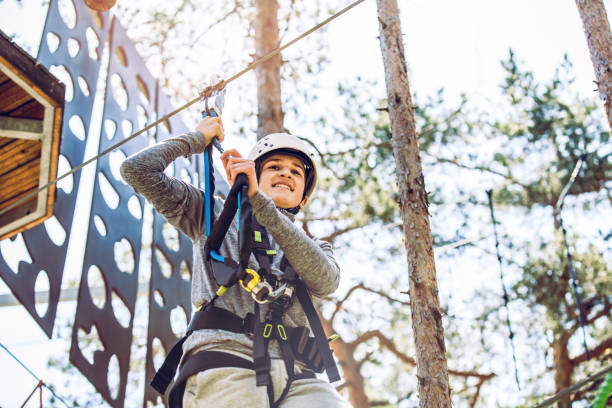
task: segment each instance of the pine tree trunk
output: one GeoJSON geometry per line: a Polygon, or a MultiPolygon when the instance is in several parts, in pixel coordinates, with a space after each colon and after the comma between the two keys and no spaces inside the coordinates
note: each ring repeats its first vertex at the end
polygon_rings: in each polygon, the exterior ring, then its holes
{"type": "MultiPolygon", "coordinates": [[[[365,392],[365,381],[361,371],[360,363],[356,361],[354,356],[355,348],[341,339],[337,339],[331,343],[331,347],[338,362],[342,370],[342,375],[348,395],[348,400],[353,408],[370,408],[370,403],[368,397],[365,392]]],[[[321,318],[322,324],[327,336],[334,333],[333,327],[329,320],[321,318]]]]}
{"type": "MultiPolygon", "coordinates": [[[[552,345],[553,353],[553,363],[555,387],[555,392],[558,392],[572,385],[572,380],[573,366],[569,356],[568,348],[568,340],[565,336],[561,335],[559,339],[552,345]]],[[[571,402],[569,396],[560,400],[557,405],[558,408],[571,408],[571,402]]]]}
{"type": "Polygon", "coordinates": [[[430,231],[427,194],[425,189],[412,104],[403,47],[397,0],[377,0],[381,50],[384,64],[393,149],[397,170],[397,179],[407,254],[411,308],[416,350],[417,373],[420,407],[450,407],[450,389],[447,368],[443,330],[439,303],[433,252],[432,236],[430,231]]]}
{"type": "Polygon", "coordinates": [[[610,128],[612,130],[612,34],[604,5],[602,0],[575,0],[581,17],[597,81],[599,94],[603,101],[610,128]]]}
{"type": "MultiPolygon", "coordinates": [[[[283,124],[284,116],[281,104],[281,91],[280,74],[281,58],[280,54],[273,57],[255,69],[257,84],[257,94],[258,122],[257,135],[259,139],[270,133],[282,132],[284,128],[283,124]]],[[[255,0],[256,14],[253,24],[255,39],[256,58],[262,57],[279,46],[278,9],[278,0],[255,0]]]]}

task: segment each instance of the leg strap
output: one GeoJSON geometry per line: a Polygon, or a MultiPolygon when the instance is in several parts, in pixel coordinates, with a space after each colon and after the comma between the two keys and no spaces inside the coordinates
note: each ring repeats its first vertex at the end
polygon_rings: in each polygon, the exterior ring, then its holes
{"type": "Polygon", "coordinates": [[[254,370],[253,363],[247,360],[229,353],[209,351],[207,352],[200,352],[189,357],[181,367],[176,381],[169,394],[168,402],[170,408],[182,408],[183,396],[187,379],[191,376],[209,369],[227,367],[234,367],[254,370]]]}
{"type": "MultiPolygon", "coordinates": [[[[182,408],[183,396],[187,380],[191,376],[203,371],[214,368],[231,367],[242,368],[254,370],[254,364],[250,361],[229,353],[209,351],[204,352],[200,352],[188,357],[181,367],[176,381],[169,393],[168,402],[170,408],[182,408]]],[[[267,387],[268,397],[270,401],[271,407],[277,407],[286,394],[291,382],[295,380],[317,378],[314,372],[306,370],[289,378],[288,383],[280,399],[273,404],[273,391],[271,382],[267,387]]]]}

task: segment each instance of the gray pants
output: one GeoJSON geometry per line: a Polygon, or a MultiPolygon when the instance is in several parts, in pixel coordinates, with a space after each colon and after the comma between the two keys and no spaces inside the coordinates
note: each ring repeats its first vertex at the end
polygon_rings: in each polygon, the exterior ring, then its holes
{"type": "MultiPolygon", "coordinates": [[[[231,367],[224,367],[206,370],[188,378],[185,389],[183,400],[183,408],[211,407],[220,408],[270,408],[266,386],[256,386],[255,374],[254,370],[231,367]]],[[[326,381],[317,378],[298,380],[293,382],[287,395],[280,405],[281,408],[351,408],[350,404],[339,394],[333,386],[326,381]]],[[[276,401],[280,396],[286,384],[288,376],[284,362],[278,359],[271,359],[271,377],[276,401]]]]}

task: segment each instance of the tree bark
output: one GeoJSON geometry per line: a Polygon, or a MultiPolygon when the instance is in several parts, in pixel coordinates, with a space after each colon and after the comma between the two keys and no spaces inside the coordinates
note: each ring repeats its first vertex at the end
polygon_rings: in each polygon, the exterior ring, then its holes
{"type": "Polygon", "coordinates": [[[393,150],[397,168],[397,179],[407,255],[411,308],[416,350],[417,373],[420,407],[451,407],[451,402],[444,339],[433,252],[433,241],[429,224],[428,201],[425,189],[416,129],[404,54],[398,8],[396,0],[377,0],[380,40],[382,54],[384,63],[393,150]]]}
{"type": "Polygon", "coordinates": [[[604,105],[610,128],[612,130],[612,34],[604,5],[602,0],[575,0],[581,17],[597,81],[598,89],[599,93],[604,105]]]}
{"type": "MultiPolygon", "coordinates": [[[[570,359],[568,349],[568,338],[562,334],[559,339],[552,345],[553,353],[554,380],[555,382],[555,392],[558,392],[572,385],[572,376],[574,367],[570,359]]],[[[558,403],[558,408],[571,408],[571,401],[568,395],[567,397],[561,399],[558,403]]]]}
{"type": "MultiPolygon", "coordinates": [[[[369,400],[365,390],[365,380],[361,372],[361,364],[355,360],[354,353],[355,349],[348,343],[347,343],[340,338],[333,341],[330,345],[337,359],[342,371],[344,382],[344,387],[348,388],[347,392],[349,403],[355,408],[370,408],[369,400]]],[[[332,335],[334,331],[332,322],[320,316],[323,327],[327,335],[332,335]]]]}
{"type": "MultiPolygon", "coordinates": [[[[257,84],[257,97],[258,119],[257,136],[258,140],[270,133],[282,132],[284,128],[283,124],[284,116],[281,104],[281,86],[280,77],[281,55],[277,54],[255,69],[257,84]]],[[[278,7],[278,0],[255,0],[256,14],[253,24],[255,39],[255,46],[256,58],[262,57],[279,46],[278,7]]]]}

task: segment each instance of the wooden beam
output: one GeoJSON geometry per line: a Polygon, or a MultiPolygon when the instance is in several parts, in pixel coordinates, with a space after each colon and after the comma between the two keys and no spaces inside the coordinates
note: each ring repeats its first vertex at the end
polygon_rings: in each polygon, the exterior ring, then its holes
{"type": "MultiPolygon", "coordinates": [[[[41,120],[27,119],[19,118],[15,118],[7,116],[0,116],[0,132],[7,130],[19,132],[34,133],[39,134],[43,132],[43,124],[41,120]]],[[[38,136],[41,138],[41,135],[38,136]]]]}

